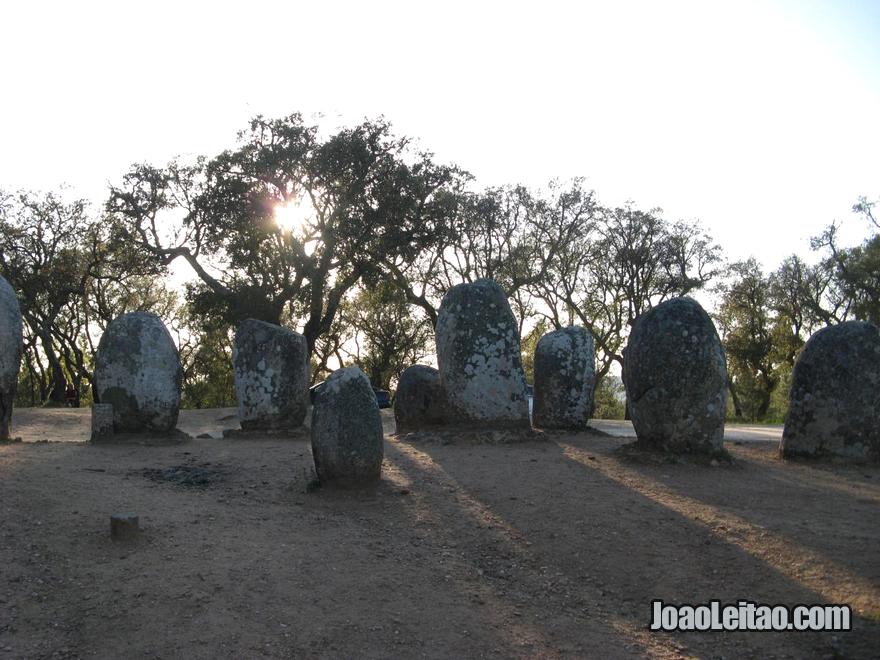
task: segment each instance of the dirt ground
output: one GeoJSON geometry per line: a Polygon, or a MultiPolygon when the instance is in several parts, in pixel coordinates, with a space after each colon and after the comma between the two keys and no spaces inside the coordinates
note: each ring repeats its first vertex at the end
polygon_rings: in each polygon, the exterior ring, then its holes
{"type": "MultiPolygon", "coordinates": [[[[170,446],[80,444],[88,434],[88,410],[15,411],[14,431],[28,440],[69,440],[0,444],[0,658],[493,657],[829,658],[880,657],[880,467],[780,462],[771,443],[730,444],[734,464],[713,466],[640,459],[618,449],[628,440],[592,434],[551,434],[522,444],[477,444],[393,436],[393,418],[383,412],[387,431],[382,483],[374,492],[308,491],[313,466],[308,439],[196,439],[170,446]],[[856,613],[853,631],[840,633],[651,633],[648,628],[652,598],[675,603],[748,600],[770,604],[849,603],[856,613]],[[111,541],[108,517],[119,511],[139,514],[143,536],[133,543],[111,541]]],[[[180,428],[214,434],[237,425],[229,410],[184,411],[180,428]]]]}

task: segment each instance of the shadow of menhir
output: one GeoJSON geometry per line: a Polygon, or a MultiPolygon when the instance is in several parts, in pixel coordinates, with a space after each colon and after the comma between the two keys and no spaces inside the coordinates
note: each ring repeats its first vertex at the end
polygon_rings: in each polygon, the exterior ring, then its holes
{"type": "MultiPolygon", "coordinates": [[[[630,465],[614,456],[620,440],[579,434],[553,437],[555,441],[504,446],[449,446],[423,443],[416,448],[392,440],[387,457],[419,488],[428,489],[441,518],[438,527],[451,537],[491,589],[537,624],[547,639],[575,639],[584,648],[626,655],[635,643],[643,654],[678,654],[677,648],[698,655],[774,655],[872,657],[880,642],[876,608],[876,553],[864,552],[880,533],[876,524],[857,523],[855,515],[840,522],[834,512],[847,498],[817,510],[779,501],[784,493],[764,468],[773,451],[765,448],[762,462],[743,461],[742,467],[708,467],[690,464],[630,465]],[[854,605],[854,629],[848,633],[820,632],[645,635],[652,599],[673,603],[737,602],[742,599],[768,604],[845,603],[854,605]],[[809,525],[838,537],[835,554],[862,553],[855,562],[823,556],[808,541],[809,525]],[[821,579],[826,570],[842,582],[821,579]]],[[[812,496],[821,498],[822,488],[818,484],[812,496]]]]}

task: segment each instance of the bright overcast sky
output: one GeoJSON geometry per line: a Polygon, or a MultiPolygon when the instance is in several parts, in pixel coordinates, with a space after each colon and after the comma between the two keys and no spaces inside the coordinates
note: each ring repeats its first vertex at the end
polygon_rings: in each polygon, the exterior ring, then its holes
{"type": "Polygon", "coordinates": [[[585,176],[605,204],[632,200],[641,207],[661,206],[671,218],[700,219],[733,259],[755,255],[771,268],[789,252],[808,253],[808,239],[833,219],[848,220],[853,236],[863,237],[867,228],[848,212],[857,196],[880,197],[880,2],[743,2],[541,2],[515,3],[243,2],[40,2],[32,0],[0,4],[0,68],[4,90],[0,104],[0,188],[49,190],[67,182],[76,194],[101,202],[108,181],[117,181],[132,161],[163,163],[178,154],[213,154],[234,144],[235,133],[255,114],[323,113],[332,121],[352,122],[381,114],[444,161],[455,161],[487,185],[522,182],[535,187],[554,177],[585,176]]]}

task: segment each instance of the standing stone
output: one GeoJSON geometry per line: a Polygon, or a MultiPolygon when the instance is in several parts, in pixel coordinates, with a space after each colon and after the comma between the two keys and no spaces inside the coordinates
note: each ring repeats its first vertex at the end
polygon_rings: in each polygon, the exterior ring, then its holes
{"type": "Polygon", "coordinates": [[[880,331],[877,326],[866,322],[850,321],[819,330],[808,340],[796,362],[792,376],[789,408],[780,445],[781,454],[786,457],[799,456],[819,457],[834,456],[880,461],[880,331]]]}
{"type": "Polygon", "coordinates": [[[526,382],[521,363],[520,339],[517,324],[504,293],[498,284],[487,278],[471,283],[459,284],[448,290],[441,303],[436,329],[437,354],[441,381],[447,400],[449,421],[469,426],[515,428],[530,426],[526,382]]]}
{"type": "Polygon", "coordinates": [[[239,324],[235,336],[233,351],[234,380],[241,428],[247,430],[290,429],[302,426],[308,409],[309,367],[308,350],[305,337],[289,329],[254,319],[247,319],[239,324]]]}
{"type": "Polygon", "coordinates": [[[23,326],[19,303],[14,290],[4,277],[0,276],[0,440],[8,440],[10,436],[10,425],[21,362],[23,343],[23,326]]]}
{"type": "Polygon", "coordinates": [[[96,355],[95,378],[99,401],[113,405],[114,432],[169,432],[175,428],[179,411],[182,372],[178,352],[166,327],[158,316],[145,312],[131,312],[114,319],[108,326],[100,340],[96,355]]]}
{"type": "Polygon", "coordinates": [[[397,431],[417,430],[443,424],[445,420],[445,400],[438,370],[427,365],[414,365],[407,368],[399,378],[394,404],[394,412],[397,431]]]}
{"type": "Polygon", "coordinates": [[[335,370],[316,394],[312,416],[311,439],[314,462],[319,481],[323,484],[331,484],[347,487],[366,485],[379,481],[384,448],[382,423],[376,398],[369,380],[357,366],[335,370]]]}
{"type": "Polygon", "coordinates": [[[623,377],[634,427],[639,440],[666,451],[712,453],[722,448],[726,410],[727,373],[724,353],[714,324],[698,302],[688,297],[681,297],[661,303],[637,318],[630,334],[624,356],[623,377]]]}
{"type": "Polygon", "coordinates": [[[91,420],[92,424],[91,433],[91,441],[97,441],[110,438],[113,434],[114,423],[113,422],[113,405],[106,403],[93,403],[91,411],[91,420]]]}
{"type": "Polygon", "coordinates": [[[583,327],[572,326],[543,335],[537,345],[534,362],[534,395],[533,418],[536,427],[549,429],[585,429],[592,413],[595,376],[594,342],[591,333],[583,327]]]}

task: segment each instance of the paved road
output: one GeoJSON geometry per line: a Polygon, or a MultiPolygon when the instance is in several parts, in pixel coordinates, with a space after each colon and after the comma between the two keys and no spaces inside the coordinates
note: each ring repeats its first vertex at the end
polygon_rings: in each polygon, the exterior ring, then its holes
{"type": "MultiPolygon", "coordinates": [[[[757,442],[771,442],[778,443],[781,438],[783,425],[759,425],[725,424],[725,440],[730,441],[757,442]]],[[[631,422],[619,420],[591,420],[590,425],[593,427],[618,437],[635,437],[635,433],[631,422]]]]}
{"type": "MultiPolygon", "coordinates": [[[[84,442],[88,440],[90,431],[90,408],[69,409],[65,408],[16,408],[13,415],[13,435],[21,436],[25,441],[53,441],[84,442]]],[[[222,437],[223,428],[238,428],[238,423],[235,407],[221,409],[181,410],[177,427],[194,436],[207,432],[217,438],[222,437]]],[[[764,442],[780,442],[783,425],[762,425],[726,424],[725,439],[729,441],[764,442]]],[[[619,420],[591,420],[591,426],[617,437],[636,437],[631,422],[619,420]]],[[[388,411],[384,411],[383,420],[389,432],[393,431],[393,415],[388,411]]]]}

